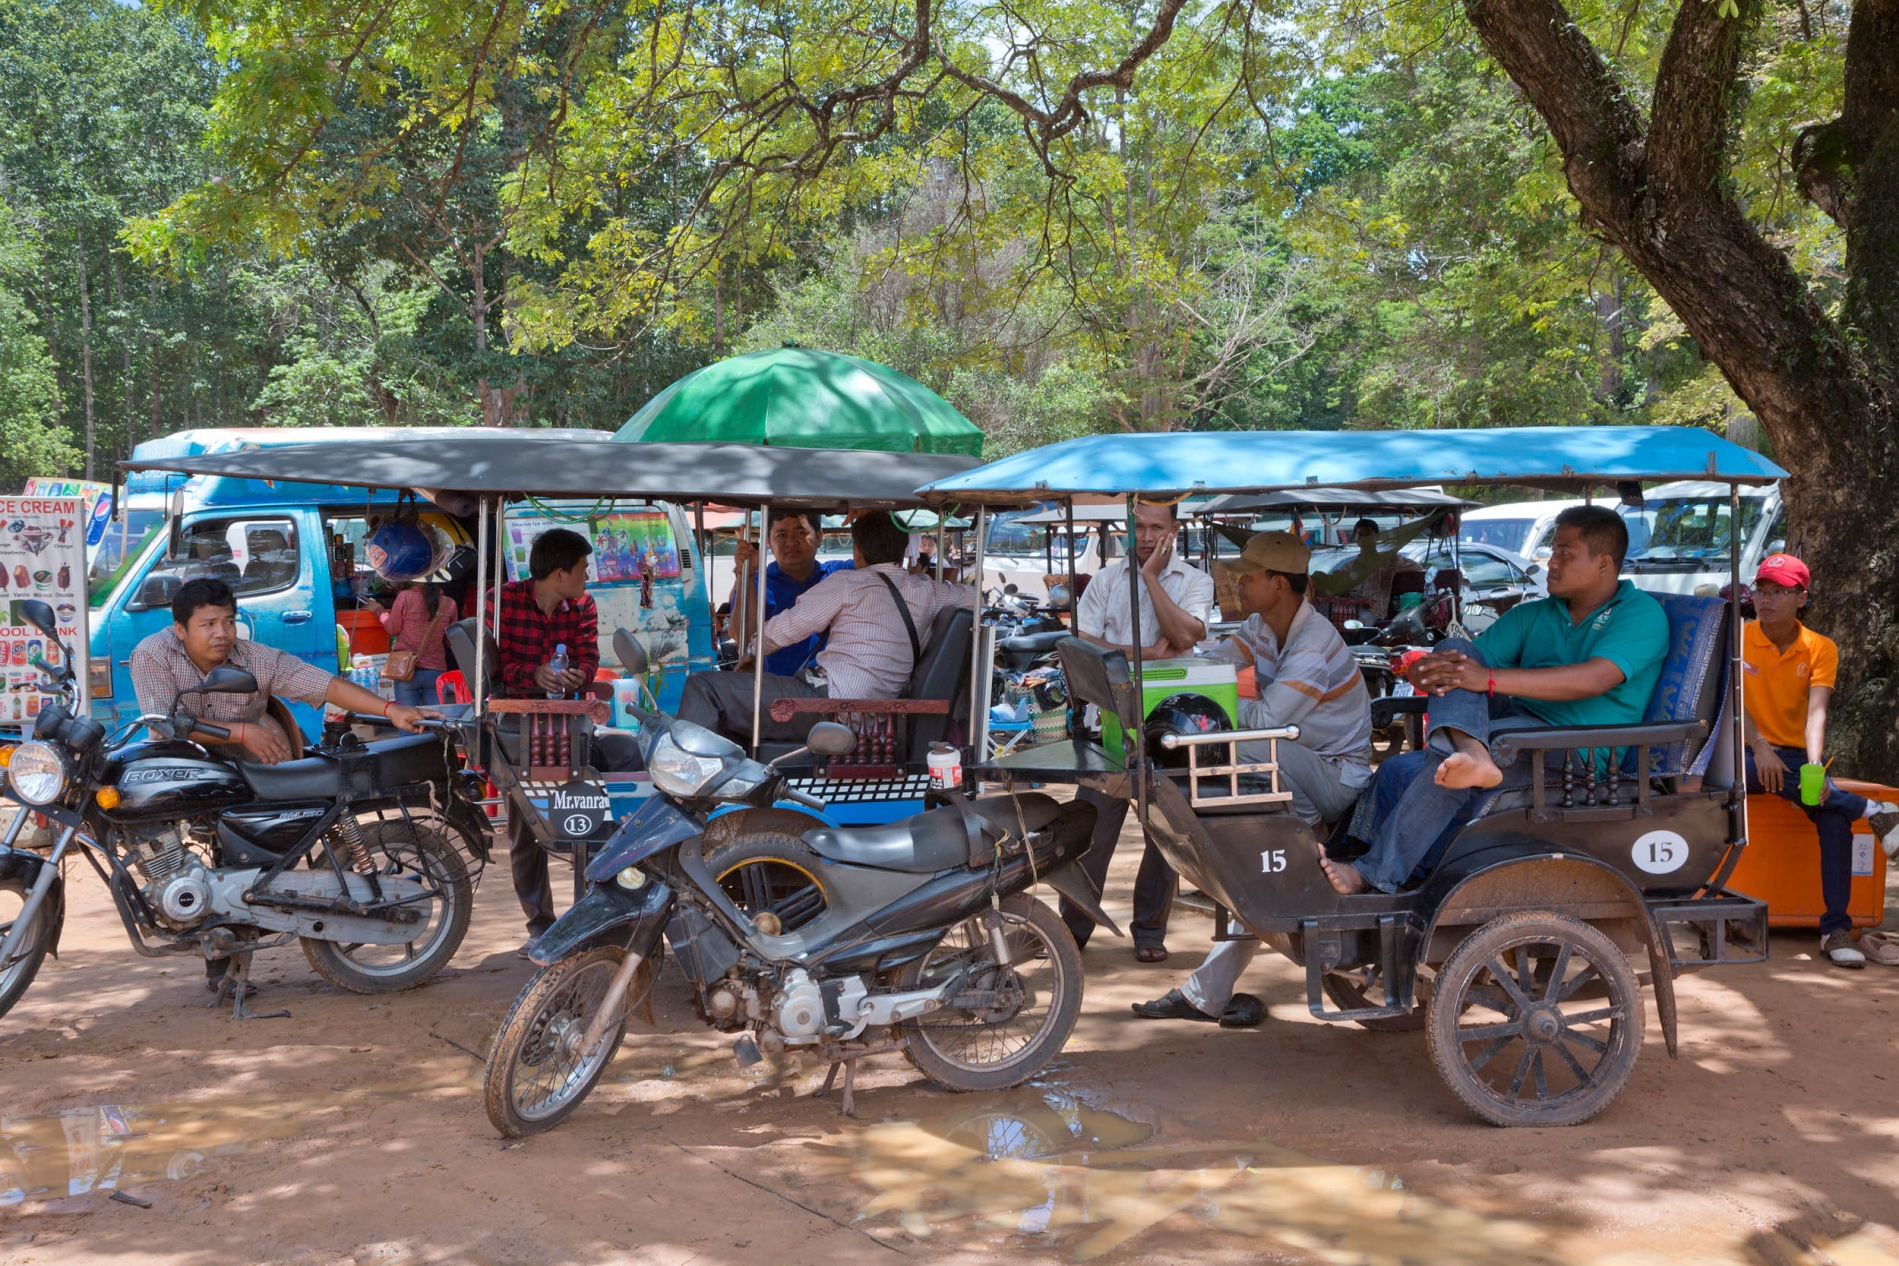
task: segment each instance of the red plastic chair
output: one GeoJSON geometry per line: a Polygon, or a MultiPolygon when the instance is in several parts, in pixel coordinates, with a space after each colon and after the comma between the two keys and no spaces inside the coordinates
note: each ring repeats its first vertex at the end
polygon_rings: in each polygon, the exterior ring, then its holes
{"type": "Polygon", "coordinates": [[[458,670],[449,670],[441,673],[436,682],[437,701],[443,704],[472,702],[472,695],[467,686],[464,675],[458,670]]]}

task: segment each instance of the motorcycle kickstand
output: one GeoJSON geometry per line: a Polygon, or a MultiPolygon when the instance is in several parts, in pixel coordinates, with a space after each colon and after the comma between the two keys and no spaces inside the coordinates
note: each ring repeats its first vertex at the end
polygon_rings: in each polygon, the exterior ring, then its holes
{"type": "Polygon", "coordinates": [[[855,1057],[832,1061],[823,1084],[813,1097],[818,1098],[827,1097],[835,1084],[839,1067],[844,1068],[845,1072],[839,1114],[845,1117],[854,1117],[854,1085],[857,1062],[855,1057]]]}
{"type": "Polygon", "coordinates": [[[220,982],[218,993],[207,1006],[215,1006],[224,1001],[228,992],[234,995],[232,1018],[236,1021],[276,1018],[291,1018],[291,1013],[288,1009],[267,1013],[256,1013],[249,1010],[246,999],[252,954],[248,952],[229,956],[225,975],[220,982]],[[233,960],[238,969],[234,975],[229,965],[233,960]]]}

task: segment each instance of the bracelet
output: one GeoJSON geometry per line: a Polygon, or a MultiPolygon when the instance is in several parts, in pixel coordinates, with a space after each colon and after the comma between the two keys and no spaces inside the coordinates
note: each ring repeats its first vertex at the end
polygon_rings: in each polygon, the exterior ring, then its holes
{"type": "Polygon", "coordinates": [[[382,715],[385,719],[389,719],[389,711],[394,705],[394,699],[386,702],[382,715]]]}
{"type": "Polygon", "coordinates": [[[1494,697],[1495,692],[1495,686],[1494,671],[1490,671],[1488,675],[1487,696],[1494,697]]]}

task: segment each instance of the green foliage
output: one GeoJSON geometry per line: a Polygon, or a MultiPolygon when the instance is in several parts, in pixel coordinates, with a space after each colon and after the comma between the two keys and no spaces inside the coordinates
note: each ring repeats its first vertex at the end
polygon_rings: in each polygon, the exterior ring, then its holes
{"type": "Polygon", "coordinates": [[[40,260],[32,239],[22,232],[13,209],[0,202],[0,487],[16,486],[30,475],[71,473],[80,458],[69,432],[59,425],[59,393],[54,362],[39,324],[18,292],[18,286],[37,272],[40,260]]]}

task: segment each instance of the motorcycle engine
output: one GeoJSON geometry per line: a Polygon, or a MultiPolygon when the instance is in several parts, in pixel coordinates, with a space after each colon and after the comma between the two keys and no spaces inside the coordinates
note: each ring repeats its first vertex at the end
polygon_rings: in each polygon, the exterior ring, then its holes
{"type": "Polygon", "coordinates": [[[842,981],[815,983],[803,969],[793,969],[784,979],[783,987],[774,998],[773,1021],[788,1045],[812,1044],[824,1036],[843,1039],[853,1037],[864,1029],[869,1021],[859,1011],[867,992],[861,978],[853,976],[842,981]]]}
{"type": "Polygon", "coordinates": [[[144,883],[142,893],[162,921],[175,928],[189,928],[203,921],[210,914],[211,896],[204,861],[190,846],[181,827],[175,823],[154,831],[129,838],[128,859],[144,883]]]}

